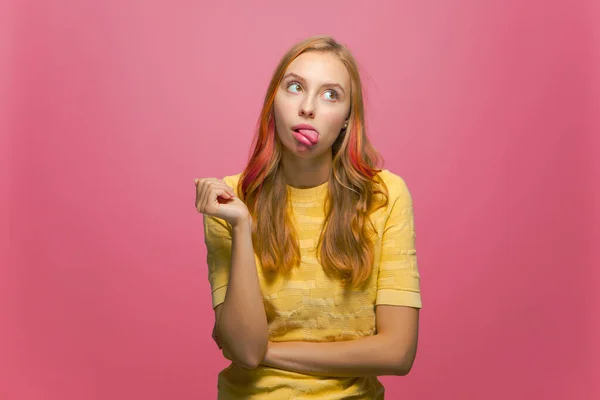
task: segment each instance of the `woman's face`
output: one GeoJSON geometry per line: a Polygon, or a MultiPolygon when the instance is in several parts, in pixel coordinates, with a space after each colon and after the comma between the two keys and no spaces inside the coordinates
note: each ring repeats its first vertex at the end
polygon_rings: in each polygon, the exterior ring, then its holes
{"type": "Polygon", "coordinates": [[[346,123],[350,108],[350,76],[344,64],[332,53],[306,52],[297,57],[288,67],[275,96],[274,104],[275,127],[278,136],[283,144],[284,148],[296,155],[304,157],[311,157],[322,154],[330,149],[346,123]]]}

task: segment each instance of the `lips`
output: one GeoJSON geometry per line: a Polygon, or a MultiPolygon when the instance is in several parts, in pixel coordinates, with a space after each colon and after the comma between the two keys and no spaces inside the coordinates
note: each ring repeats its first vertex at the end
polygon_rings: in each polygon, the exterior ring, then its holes
{"type": "MultiPolygon", "coordinates": [[[[313,127],[307,124],[300,124],[292,127],[293,131],[305,138],[312,144],[316,144],[319,139],[319,134],[317,130],[313,127]]],[[[297,138],[300,139],[302,138],[297,138]]]]}

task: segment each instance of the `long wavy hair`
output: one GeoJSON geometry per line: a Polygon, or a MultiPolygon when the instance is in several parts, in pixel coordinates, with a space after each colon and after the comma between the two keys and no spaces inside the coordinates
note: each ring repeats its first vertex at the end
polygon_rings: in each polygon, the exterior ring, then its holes
{"type": "Polygon", "coordinates": [[[292,61],[305,52],[325,52],[333,54],[347,67],[351,80],[351,103],[347,128],[343,129],[332,146],[332,167],[328,184],[328,195],[325,201],[325,220],[317,247],[317,255],[326,274],[339,277],[345,286],[358,287],[368,280],[373,268],[374,254],[372,237],[376,230],[368,215],[389,203],[388,189],[377,174],[382,170],[376,168],[382,159],[366,136],[362,86],[356,61],[346,46],[339,43],[329,36],[320,35],[308,38],[294,45],[283,57],[277,66],[268,87],[252,144],[251,155],[238,183],[238,193],[247,206],[253,219],[252,237],[254,249],[260,259],[264,272],[285,274],[299,264],[301,258],[298,240],[292,219],[288,213],[288,194],[281,163],[283,145],[275,132],[274,101],[277,91],[285,72],[292,61]],[[385,201],[378,201],[378,194],[384,195],[385,201]]]}

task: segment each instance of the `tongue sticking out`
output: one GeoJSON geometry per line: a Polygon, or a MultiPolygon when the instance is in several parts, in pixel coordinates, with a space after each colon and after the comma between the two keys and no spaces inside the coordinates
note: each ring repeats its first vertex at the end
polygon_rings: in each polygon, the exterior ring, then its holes
{"type": "Polygon", "coordinates": [[[316,131],[312,130],[302,129],[297,130],[297,132],[298,132],[307,138],[310,142],[314,144],[318,142],[318,134],[316,131]]]}

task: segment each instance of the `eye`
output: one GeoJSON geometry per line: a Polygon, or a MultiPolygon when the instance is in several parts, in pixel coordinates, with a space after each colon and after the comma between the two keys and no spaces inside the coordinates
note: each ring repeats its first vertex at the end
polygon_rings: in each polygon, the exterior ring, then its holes
{"type": "Polygon", "coordinates": [[[292,88],[298,88],[296,89],[301,90],[301,87],[299,83],[297,82],[291,82],[287,85],[287,89],[288,91],[297,92],[294,90],[289,90],[292,88]]]}
{"type": "Polygon", "coordinates": [[[325,93],[326,98],[327,100],[331,100],[333,101],[338,99],[338,95],[336,91],[332,90],[327,90],[325,93]],[[328,96],[329,95],[331,96],[328,96]]]}

